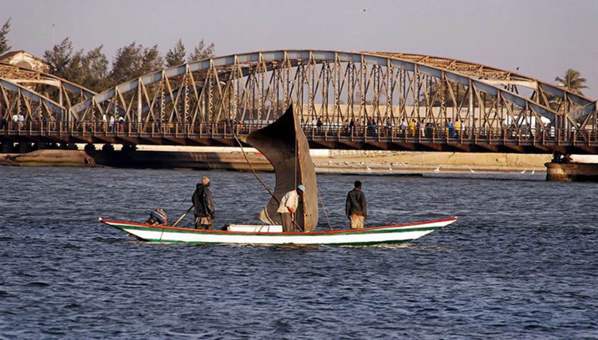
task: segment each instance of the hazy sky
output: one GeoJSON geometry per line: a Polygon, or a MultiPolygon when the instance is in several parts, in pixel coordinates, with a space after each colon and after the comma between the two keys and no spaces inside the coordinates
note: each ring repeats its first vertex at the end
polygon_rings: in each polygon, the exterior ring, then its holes
{"type": "Polygon", "coordinates": [[[111,61],[117,49],[134,41],[147,47],[157,44],[164,55],[180,37],[189,52],[201,39],[215,43],[217,55],[276,49],[315,49],[406,52],[456,58],[511,70],[519,69],[521,73],[550,82],[570,68],[578,69],[588,80],[585,94],[598,100],[598,0],[397,0],[393,1],[355,0],[348,1],[336,0],[257,0],[249,1],[217,0],[206,1],[198,0],[0,0],[0,25],[10,17],[12,26],[8,37],[13,49],[23,49],[41,57],[52,45],[52,23],[56,44],[70,36],[75,49],[89,50],[100,45],[111,61]]]}

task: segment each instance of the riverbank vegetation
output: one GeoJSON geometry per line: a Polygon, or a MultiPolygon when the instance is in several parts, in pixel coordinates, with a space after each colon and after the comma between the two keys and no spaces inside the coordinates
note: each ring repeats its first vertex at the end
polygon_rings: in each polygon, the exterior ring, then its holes
{"type": "Polygon", "coordinates": [[[215,44],[205,44],[203,39],[194,47],[193,52],[187,56],[182,41],[178,40],[173,48],[166,53],[166,58],[163,57],[157,45],[149,47],[133,42],[118,49],[110,64],[107,57],[103,51],[103,44],[89,51],[79,50],[74,49],[71,40],[67,37],[63,41],[44,53],[44,60],[50,65],[52,74],[84,86],[98,92],[107,88],[157,70],[167,67],[214,56],[215,44]]]}

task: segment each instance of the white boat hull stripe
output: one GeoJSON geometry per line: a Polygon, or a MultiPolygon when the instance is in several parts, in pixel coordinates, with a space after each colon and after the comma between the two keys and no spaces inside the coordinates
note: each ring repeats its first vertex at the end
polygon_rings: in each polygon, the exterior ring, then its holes
{"type": "Polygon", "coordinates": [[[455,222],[456,218],[425,222],[408,225],[376,228],[369,228],[358,230],[346,230],[335,232],[289,233],[259,233],[204,231],[192,229],[180,228],[173,229],[126,222],[99,220],[116,228],[121,229],[141,239],[152,242],[173,242],[219,244],[253,244],[276,245],[286,244],[313,245],[319,244],[328,245],[337,245],[395,243],[407,242],[428,234],[437,229],[455,222]]]}

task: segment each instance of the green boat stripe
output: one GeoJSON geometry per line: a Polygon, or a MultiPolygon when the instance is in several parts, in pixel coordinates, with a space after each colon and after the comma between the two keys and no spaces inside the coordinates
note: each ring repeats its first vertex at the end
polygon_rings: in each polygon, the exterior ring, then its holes
{"type": "MultiPolygon", "coordinates": [[[[339,243],[313,244],[296,244],[300,246],[302,245],[313,246],[361,246],[387,244],[401,244],[409,242],[413,240],[403,240],[383,241],[361,242],[339,243]]],[[[207,242],[185,241],[167,241],[155,239],[143,239],[148,242],[159,243],[182,243],[186,244],[207,245],[217,245],[224,244],[229,245],[238,244],[242,244],[261,245],[258,243],[236,243],[214,242],[207,242]]],[[[292,241],[287,243],[275,244],[263,244],[269,246],[279,246],[287,244],[292,244],[292,241]]]]}
{"type": "Polygon", "coordinates": [[[275,236],[296,237],[301,237],[308,236],[312,237],[317,236],[323,237],[324,236],[343,236],[365,234],[390,233],[419,232],[417,231],[432,231],[441,228],[441,226],[431,227],[416,227],[410,228],[406,227],[394,229],[380,229],[365,231],[349,231],[346,233],[333,233],[331,234],[321,233],[290,234],[272,233],[262,233],[258,234],[254,233],[236,233],[232,234],[204,232],[200,231],[191,231],[171,229],[164,229],[152,227],[132,226],[128,225],[110,224],[120,229],[127,229],[149,231],[169,233],[182,233],[198,235],[208,235],[221,236],[225,237],[229,235],[242,236],[267,236],[271,237],[275,236]]]}

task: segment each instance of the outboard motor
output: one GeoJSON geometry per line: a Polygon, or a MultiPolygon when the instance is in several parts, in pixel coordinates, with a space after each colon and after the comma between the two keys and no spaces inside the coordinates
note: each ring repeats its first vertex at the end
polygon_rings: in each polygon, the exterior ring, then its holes
{"type": "Polygon", "coordinates": [[[146,221],[146,224],[153,225],[167,225],[167,215],[166,213],[163,209],[157,208],[150,212],[150,217],[148,221],[146,221]]]}

